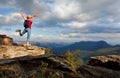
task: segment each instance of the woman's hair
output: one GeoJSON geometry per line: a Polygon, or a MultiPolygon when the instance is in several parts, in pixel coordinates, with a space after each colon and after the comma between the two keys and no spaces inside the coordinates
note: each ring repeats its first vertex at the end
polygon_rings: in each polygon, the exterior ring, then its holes
{"type": "Polygon", "coordinates": [[[28,19],[29,19],[33,17],[30,15],[28,15],[27,18],[28,19]]]}

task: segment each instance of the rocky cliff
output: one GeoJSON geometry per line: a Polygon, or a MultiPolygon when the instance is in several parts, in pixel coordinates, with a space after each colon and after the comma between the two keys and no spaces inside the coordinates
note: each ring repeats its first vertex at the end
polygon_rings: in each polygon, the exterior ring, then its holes
{"type": "Polygon", "coordinates": [[[74,67],[70,60],[67,60],[64,56],[52,55],[46,55],[45,52],[45,48],[34,46],[17,46],[13,45],[13,39],[4,35],[0,35],[0,78],[120,78],[120,57],[119,55],[115,55],[101,56],[91,57],[89,63],[80,67],[77,69],[74,67]]]}
{"type": "Polygon", "coordinates": [[[6,59],[0,60],[0,78],[82,78],[81,76],[74,71],[69,61],[64,58],[63,56],[49,55],[43,55],[39,56],[27,56],[14,58],[10,59],[6,59]]]}
{"type": "Polygon", "coordinates": [[[102,56],[91,57],[89,63],[89,64],[81,66],[80,68],[76,69],[71,65],[70,61],[67,60],[64,56],[52,55],[48,55],[44,54],[45,50],[44,48],[40,48],[35,46],[32,46],[28,48],[21,46],[2,46],[0,50],[3,54],[3,58],[0,61],[0,78],[120,78],[120,56],[116,55],[102,56]]]}

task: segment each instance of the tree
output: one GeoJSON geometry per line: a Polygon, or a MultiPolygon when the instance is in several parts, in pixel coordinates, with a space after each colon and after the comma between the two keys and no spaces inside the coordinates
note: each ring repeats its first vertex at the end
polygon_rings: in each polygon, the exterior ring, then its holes
{"type": "Polygon", "coordinates": [[[79,55],[80,50],[75,50],[72,54],[72,51],[71,53],[69,49],[65,54],[66,59],[70,61],[71,65],[76,69],[80,67],[80,66],[84,64],[84,63],[80,56],[79,55]]]}
{"type": "Polygon", "coordinates": [[[52,54],[52,49],[50,48],[46,48],[46,52],[44,53],[48,54],[52,54]]]}

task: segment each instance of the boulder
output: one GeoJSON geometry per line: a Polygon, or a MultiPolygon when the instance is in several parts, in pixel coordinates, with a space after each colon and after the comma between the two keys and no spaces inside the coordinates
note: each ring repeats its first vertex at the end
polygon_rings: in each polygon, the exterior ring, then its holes
{"type": "Polygon", "coordinates": [[[120,71],[116,71],[111,69],[103,68],[105,67],[95,66],[85,65],[83,66],[78,69],[78,73],[80,74],[82,78],[120,78],[120,71]]]}
{"type": "Polygon", "coordinates": [[[90,57],[90,61],[89,61],[88,65],[85,65],[81,67],[78,69],[77,70],[80,75],[84,78],[120,78],[120,56],[118,55],[108,55],[106,56],[98,56],[90,57]]]}
{"type": "Polygon", "coordinates": [[[89,65],[95,66],[99,66],[111,69],[116,70],[120,70],[120,55],[108,55],[106,56],[101,56],[91,57],[89,63],[89,65]]]}
{"type": "Polygon", "coordinates": [[[5,35],[0,35],[0,45],[13,45],[13,39],[12,38],[5,35]]]}

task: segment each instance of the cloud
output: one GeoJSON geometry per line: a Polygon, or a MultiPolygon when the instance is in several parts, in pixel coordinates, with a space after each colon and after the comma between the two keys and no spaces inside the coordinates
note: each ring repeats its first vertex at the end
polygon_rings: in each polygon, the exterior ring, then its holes
{"type": "Polygon", "coordinates": [[[21,18],[19,13],[11,13],[13,14],[4,15],[0,15],[0,26],[10,26],[20,24],[20,22],[22,22],[21,18]]]}
{"type": "MultiPolygon", "coordinates": [[[[57,31],[56,28],[60,29],[62,31],[58,32],[57,32],[60,37],[54,39],[60,40],[62,41],[63,40],[67,41],[67,39],[69,39],[68,41],[77,40],[75,41],[82,40],[103,39],[105,39],[111,41],[111,40],[106,38],[110,36],[107,34],[116,34],[120,33],[120,10],[119,6],[120,4],[120,0],[98,0],[100,1],[95,0],[89,1],[91,0],[28,0],[10,0],[12,1],[5,0],[1,0],[0,3],[0,7],[5,9],[9,9],[11,8],[15,10],[16,12],[5,14],[0,14],[0,26],[6,26],[11,25],[9,26],[16,25],[21,25],[23,21],[19,14],[20,11],[24,12],[25,16],[28,15],[33,15],[36,10],[38,10],[40,11],[38,17],[32,22],[34,22],[33,25],[42,29],[49,28],[53,29],[52,31],[55,33],[57,31]]],[[[44,39],[52,40],[54,38],[50,38],[44,37],[43,38],[44,39]]],[[[114,38],[118,38],[119,35],[115,35],[116,37],[111,36],[114,38]]],[[[40,37],[36,37],[36,39],[37,41],[37,38],[42,38],[42,37],[38,36],[40,37]]]]}
{"type": "Polygon", "coordinates": [[[101,0],[99,1],[93,0],[92,1],[88,0],[82,1],[78,0],[81,2],[81,6],[83,9],[82,8],[83,12],[88,13],[94,16],[100,16],[98,17],[103,16],[105,15],[105,17],[107,12],[107,16],[112,14],[117,13],[115,11],[111,11],[111,10],[118,9],[118,6],[120,1],[118,0],[115,1],[113,0],[108,1],[110,0],[101,0]],[[93,15],[94,14],[96,15],[93,15]]]}
{"type": "MultiPolygon", "coordinates": [[[[45,18],[47,19],[43,19],[46,24],[51,27],[57,26],[63,28],[61,27],[66,28],[64,27],[69,28],[73,28],[77,27],[76,28],[80,27],[85,29],[86,26],[86,30],[89,29],[90,26],[91,28],[95,26],[95,25],[98,26],[101,24],[101,27],[98,27],[102,29],[101,30],[105,28],[107,28],[112,29],[114,25],[116,27],[119,22],[120,14],[119,16],[120,10],[119,8],[117,8],[119,4],[120,1],[119,0],[113,1],[115,0],[108,1],[110,0],[103,0],[97,1],[95,0],[91,1],[87,0],[83,1],[79,0],[74,0],[70,1],[66,0],[60,0],[62,1],[57,1],[52,5],[54,6],[53,11],[53,15],[49,15],[45,18]],[[81,27],[81,26],[84,22],[84,26],[81,27]],[[74,24],[72,27],[73,22],[74,24]],[[74,8],[72,9],[69,8],[74,8]],[[76,22],[76,27],[75,25],[76,22]]],[[[96,28],[98,28],[97,26],[96,28]]]]}
{"type": "Polygon", "coordinates": [[[72,42],[77,41],[75,42],[84,41],[97,41],[102,40],[107,41],[112,44],[116,44],[120,43],[119,38],[120,40],[120,33],[93,33],[95,34],[91,33],[85,33],[87,34],[81,33],[70,33],[68,34],[60,34],[59,36],[59,40],[62,41],[68,42],[72,42]]]}
{"type": "Polygon", "coordinates": [[[0,7],[3,8],[13,8],[14,4],[15,4],[15,0],[9,0],[11,1],[5,0],[0,0],[0,7]]]}
{"type": "MultiPolygon", "coordinates": [[[[67,23],[66,27],[67,27],[72,23],[74,22],[78,22],[82,24],[83,23],[87,23],[91,21],[99,22],[104,21],[107,23],[107,19],[109,19],[109,18],[115,22],[115,21],[119,20],[120,17],[119,12],[120,14],[120,9],[118,7],[120,1],[119,0],[113,1],[115,0],[108,1],[110,0],[102,0],[98,1],[94,0],[91,1],[87,0],[81,1],[83,0],[70,0],[72,1],[66,0],[35,0],[29,0],[29,2],[25,0],[12,0],[16,11],[22,11],[26,14],[24,15],[30,15],[34,14],[35,9],[36,10],[40,10],[40,11],[39,15],[37,19],[40,21],[42,20],[42,22],[36,24],[39,25],[42,23],[42,26],[47,27],[47,26],[52,27],[58,26],[63,27],[62,25],[67,23]],[[49,8],[52,12],[50,14],[49,12],[49,8]],[[117,14],[118,16],[115,15],[117,14]],[[101,19],[101,21],[99,20],[101,19]],[[68,24],[69,22],[70,24],[68,24]]],[[[8,2],[7,3],[9,7],[12,4],[8,2]]],[[[4,0],[2,2],[3,4],[4,0]]],[[[76,27],[78,27],[77,25],[76,27]]],[[[73,26],[74,28],[74,25],[73,26]]],[[[70,27],[71,29],[71,26],[70,27]]]]}

